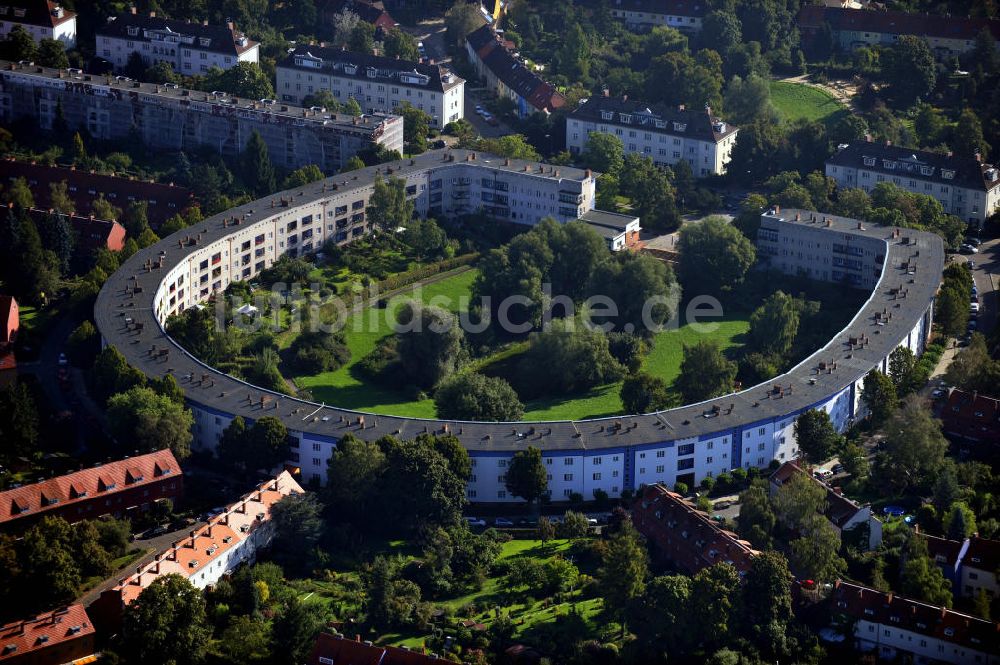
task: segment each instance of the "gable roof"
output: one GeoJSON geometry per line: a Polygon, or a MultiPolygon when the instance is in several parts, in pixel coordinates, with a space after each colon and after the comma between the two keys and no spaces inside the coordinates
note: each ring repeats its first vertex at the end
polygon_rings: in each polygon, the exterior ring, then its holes
{"type": "Polygon", "coordinates": [[[219,25],[184,21],[159,17],[153,14],[147,15],[133,14],[129,13],[110,18],[107,24],[97,27],[96,35],[121,39],[142,40],[150,41],[148,33],[167,35],[179,40],[187,48],[235,56],[242,54],[258,46],[258,42],[249,39],[242,33],[237,31],[233,24],[219,25]],[[138,29],[138,34],[130,34],[129,28],[138,29]]]}
{"type": "Polygon", "coordinates": [[[796,475],[802,474],[811,481],[821,486],[826,493],[826,507],[823,515],[834,525],[839,528],[843,528],[863,507],[843,495],[836,489],[819,480],[790,460],[781,465],[770,477],[770,481],[775,487],[779,487],[796,475]]]}
{"type": "MultiPolygon", "coordinates": [[[[114,220],[101,220],[91,216],[58,213],[69,223],[76,235],[77,247],[81,247],[89,251],[100,248],[105,248],[115,251],[121,250],[125,240],[126,232],[123,226],[114,220]]],[[[44,210],[32,207],[28,212],[38,224],[46,224],[50,214],[56,212],[52,209],[44,210]]]]}
{"type": "Polygon", "coordinates": [[[806,5],[801,8],[797,18],[800,28],[817,29],[824,23],[828,23],[833,31],[845,31],[879,33],[898,35],[913,35],[935,38],[973,41],[983,29],[989,30],[996,39],[1000,39],[1000,21],[995,20],[891,11],[858,10],[818,5],[806,5]]]}
{"type": "Polygon", "coordinates": [[[17,659],[22,660],[30,652],[50,648],[59,644],[94,634],[94,628],[83,606],[78,603],[46,612],[32,618],[19,620],[0,627],[0,661],[17,659]]]}
{"type": "Polygon", "coordinates": [[[332,70],[336,76],[368,81],[375,80],[390,80],[397,85],[406,85],[438,92],[448,90],[464,82],[464,80],[442,65],[425,63],[378,56],[319,45],[299,45],[290,51],[285,59],[278,63],[278,67],[314,72],[320,70],[328,73],[332,70]],[[410,76],[414,78],[414,82],[403,81],[402,77],[410,76]],[[426,79],[426,84],[417,83],[417,79],[421,80],[426,79]]]}
{"type": "Polygon", "coordinates": [[[937,183],[985,191],[1000,186],[1000,172],[992,165],[981,162],[973,155],[963,156],[943,154],[863,140],[856,140],[847,144],[843,144],[834,155],[827,159],[826,164],[852,168],[860,168],[907,179],[930,180],[937,183]]]}
{"type": "Polygon", "coordinates": [[[312,651],[307,661],[308,665],[428,665],[432,664],[447,665],[455,665],[453,661],[443,659],[434,654],[425,654],[418,651],[389,646],[376,646],[369,642],[362,642],[358,639],[352,640],[322,632],[317,638],[312,651]]]}
{"type": "Polygon", "coordinates": [[[974,392],[970,393],[956,388],[951,390],[945,404],[940,413],[944,431],[949,434],[957,435],[971,440],[984,441],[996,441],[1000,433],[1000,400],[992,397],[974,392]]]}
{"type": "Polygon", "coordinates": [[[1000,571],[1000,541],[982,538],[974,534],[969,540],[969,546],[962,563],[966,567],[985,571],[995,575],[1000,571]]]}
{"type": "Polygon", "coordinates": [[[59,3],[46,0],[5,0],[0,6],[0,21],[8,21],[14,23],[52,28],[74,19],[77,13],[64,9],[59,3]]]}
{"type": "Polygon", "coordinates": [[[994,651],[1000,637],[1000,623],[992,622],[890,593],[883,592],[838,580],[831,597],[834,612],[842,612],[854,618],[875,623],[888,625],[980,651],[994,651]]]}
{"type": "Polygon", "coordinates": [[[938,565],[943,565],[950,569],[954,569],[958,563],[963,551],[964,543],[961,541],[957,541],[939,537],[928,534],[920,533],[927,545],[930,558],[938,565]]]}
{"type": "Polygon", "coordinates": [[[7,295],[0,295],[0,336],[0,345],[4,345],[11,342],[19,327],[19,308],[16,300],[13,296],[7,295]]]}
{"type": "Polygon", "coordinates": [[[159,480],[165,476],[177,476],[180,472],[180,466],[169,448],[135,457],[117,461],[0,492],[0,524],[11,522],[17,519],[49,510],[53,507],[91,499],[98,495],[108,495],[128,489],[141,484],[159,480]]]}
{"type": "Polygon", "coordinates": [[[711,108],[689,109],[684,106],[670,106],[663,104],[653,104],[625,98],[599,96],[583,100],[570,117],[595,122],[633,128],[643,127],[653,131],[706,141],[717,142],[738,131],[738,127],[711,113],[711,108]],[[629,122],[624,122],[623,115],[627,118],[629,122]]]}
{"type": "Polygon", "coordinates": [[[501,81],[510,89],[514,91],[523,98],[537,110],[550,112],[565,105],[566,101],[564,96],[556,90],[554,86],[540,77],[506,49],[501,46],[493,49],[483,59],[483,63],[501,81]]]}

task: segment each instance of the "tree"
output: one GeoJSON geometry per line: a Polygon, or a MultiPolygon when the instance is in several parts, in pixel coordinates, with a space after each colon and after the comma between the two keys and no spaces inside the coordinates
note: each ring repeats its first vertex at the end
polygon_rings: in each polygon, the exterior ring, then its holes
{"type": "Polygon", "coordinates": [[[27,210],[35,207],[35,201],[32,193],[27,181],[24,177],[17,177],[4,192],[3,200],[7,203],[13,204],[15,211],[22,210],[27,210]]]}
{"type": "Polygon", "coordinates": [[[707,293],[717,294],[739,284],[755,261],[756,256],[754,245],[734,227],[719,217],[711,216],[697,224],[686,225],[681,228],[678,246],[680,257],[678,274],[682,285],[690,293],[707,293]]]}
{"type": "MultiPolygon", "coordinates": [[[[609,297],[616,307],[618,316],[607,320],[618,331],[633,332],[638,335],[651,335],[674,315],[674,299],[680,296],[674,289],[676,283],[673,272],[670,267],[649,255],[635,252],[618,252],[608,259],[605,247],[600,247],[601,253],[596,252],[598,245],[591,242],[591,251],[586,253],[593,257],[589,282],[581,275],[577,276],[570,274],[563,282],[567,284],[585,284],[587,293],[609,297]]],[[[577,233],[577,240],[571,237],[569,245],[553,265],[552,273],[553,277],[565,271],[563,263],[567,258],[575,258],[584,253],[584,243],[577,233]],[[571,251],[569,247],[575,247],[577,252],[571,251]]],[[[566,292],[572,294],[577,293],[568,286],[566,292]]],[[[590,236],[596,235],[588,230],[590,236]]]]}
{"type": "Polygon", "coordinates": [[[72,332],[67,340],[67,354],[75,366],[88,368],[93,364],[100,347],[100,338],[94,325],[89,320],[85,320],[72,332]]]}
{"type": "Polygon", "coordinates": [[[16,237],[13,255],[17,257],[18,270],[7,275],[7,286],[18,299],[36,304],[44,304],[49,296],[57,292],[59,281],[59,258],[53,251],[44,248],[35,223],[26,212],[15,210],[10,213],[17,216],[16,237]]]}
{"type": "Polygon", "coordinates": [[[914,532],[909,537],[903,547],[902,557],[903,561],[900,576],[900,591],[902,595],[936,605],[950,608],[953,603],[950,581],[945,578],[941,570],[930,558],[926,538],[914,532]]]}
{"type": "Polygon", "coordinates": [[[380,486],[394,490],[381,492],[380,499],[384,502],[386,525],[399,525],[406,529],[415,529],[424,525],[452,525],[459,521],[466,499],[466,485],[470,475],[471,465],[468,454],[453,436],[447,435],[435,437],[424,434],[411,441],[402,442],[389,438],[379,441],[387,462],[380,486]]]}
{"type": "Polygon", "coordinates": [[[889,50],[883,53],[881,61],[882,79],[891,82],[893,91],[904,105],[909,105],[919,98],[926,98],[934,89],[936,82],[936,63],[927,41],[922,37],[914,35],[902,35],[889,50]]]}
{"type": "Polygon", "coordinates": [[[840,448],[843,438],[835,429],[828,413],[823,409],[810,409],[799,416],[796,420],[794,429],[797,445],[810,462],[817,464],[826,461],[840,448]]]}
{"type": "Polygon", "coordinates": [[[291,595],[273,621],[271,635],[271,652],[279,665],[298,665],[306,661],[318,634],[324,627],[324,617],[317,604],[306,605],[301,602],[297,595],[291,595]]]}
{"type": "Polygon", "coordinates": [[[252,100],[273,99],[275,94],[270,78],[256,62],[239,61],[236,65],[224,70],[214,67],[206,75],[202,88],[209,91],[221,91],[236,96],[252,100]]]}
{"type": "Polygon", "coordinates": [[[916,365],[916,360],[912,351],[907,346],[899,346],[894,349],[890,355],[888,368],[890,377],[895,385],[896,391],[898,396],[903,396],[915,389],[913,373],[916,365]]]}
{"type": "Polygon", "coordinates": [[[854,479],[860,481],[865,479],[869,473],[869,465],[866,451],[860,446],[852,442],[848,442],[843,448],[839,455],[840,462],[844,467],[845,471],[851,475],[854,479]]]}
{"type": "Polygon", "coordinates": [[[541,450],[530,445],[526,450],[517,451],[513,457],[507,469],[505,487],[513,495],[523,498],[530,505],[545,494],[547,489],[547,472],[542,460],[541,450]]]}
{"type": "Polygon", "coordinates": [[[777,115],[777,111],[771,102],[770,93],[770,87],[767,79],[756,75],[752,75],[744,79],[734,75],[726,89],[725,100],[725,108],[727,112],[727,119],[735,123],[746,124],[759,120],[768,121],[775,119],[777,115]]]}
{"type": "Polygon", "coordinates": [[[432,119],[426,112],[415,107],[408,102],[404,102],[398,111],[404,120],[404,140],[406,144],[406,151],[412,154],[419,154],[427,150],[427,137],[429,133],[432,119]]]}
{"type": "Polygon", "coordinates": [[[691,614],[693,580],[691,578],[680,575],[654,577],[648,584],[644,593],[636,602],[630,613],[630,626],[637,637],[636,645],[644,645],[644,651],[649,654],[660,654],[668,651],[678,656],[688,653],[697,639],[696,620],[691,614]]]}
{"type": "Polygon", "coordinates": [[[498,138],[480,138],[476,143],[476,147],[480,150],[513,159],[522,159],[532,161],[541,160],[541,156],[531,143],[521,134],[508,134],[498,138]]]}
{"type": "Polygon", "coordinates": [[[16,381],[0,390],[0,438],[5,442],[0,451],[0,457],[6,466],[15,464],[19,457],[33,457],[37,451],[36,445],[39,432],[39,414],[35,400],[25,383],[16,381]]]}
{"type": "Polygon", "coordinates": [[[589,73],[591,53],[585,34],[579,23],[574,21],[567,27],[563,27],[561,47],[555,55],[559,73],[571,80],[587,79],[589,73]]]}
{"type": "Polygon", "coordinates": [[[607,335],[597,329],[589,329],[574,320],[561,319],[553,321],[549,329],[531,334],[528,348],[518,366],[519,385],[535,394],[551,393],[566,394],[586,390],[595,386],[616,381],[624,375],[626,369],[611,356],[607,335]]]}
{"type": "Polygon", "coordinates": [[[434,396],[438,418],[465,420],[480,420],[507,422],[520,420],[523,414],[523,406],[517,394],[505,379],[498,377],[487,377],[477,372],[465,372],[444,381],[438,388],[434,396]]]}
{"type": "Polygon", "coordinates": [[[614,175],[619,174],[624,166],[624,146],[622,140],[612,134],[601,132],[592,132],[587,138],[587,143],[581,156],[581,161],[589,167],[600,173],[614,175]]]}
{"type": "Polygon", "coordinates": [[[750,542],[758,549],[770,549],[772,542],[772,533],[777,521],[768,493],[767,488],[755,482],[740,495],[740,512],[737,522],[736,532],[742,538],[750,542]]]}
{"type": "Polygon", "coordinates": [[[5,58],[14,61],[27,60],[31,61],[36,59],[38,53],[36,44],[33,38],[21,24],[15,24],[7,35],[4,45],[6,51],[5,58]]]}
{"type": "Polygon", "coordinates": [[[112,395],[108,401],[107,413],[112,435],[121,445],[147,452],[158,450],[169,447],[178,459],[184,459],[190,454],[193,420],[190,410],[168,398],[158,394],[148,387],[135,386],[125,392],[112,395]]]}
{"type": "Polygon", "coordinates": [[[150,67],[145,72],[143,79],[148,82],[153,83],[180,83],[183,78],[175,72],[171,63],[165,60],[158,60],[150,67]]]}
{"type": "Polygon", "coordinates": [[[949,512],[943,522],[944,531],[949,539],[961,541],[973,535],[977,530],[975,514],[964,502],[954,502],[949,512]]]}
{"type": "Polygon", "coordinates": [[[288,448],[288,430],[281,420],[273,416],[265,416],[256,420],[249,430],[244,442],[247,470],[270,469],[287,458],[288,448]]]}
{"type": "Polygon", "coordinates": [[[349,96],[348,100],[344,105],[344,112],[349,115],[357,117],[363,114],[363,111],[360,104],[353,96],[349,96]]]}
{"type": "Polygon", "coordinates": [[[347,45],[349,51],[368,54],[372,53],[374,49],[374,44],[375,30],[374,26],[366,21],[360,21],[355,25],[350,34],[347,45]]]}
{"type": "Polygon", "coordinates": [[[386,464],[386,454],[377,443],[363,441],[349,434],[340,439],[328,462],[324,499],[327,504],[335,507],[347,522],[355,522],[363,518],[367,509],[375,503],[378,489],[386,464]]]}
{"type": "Polygon", "coordinates": [[[397,58],[408,61],[416,61],[420,59],[419,51],[416,43],[413,37],[397,27],[393,27],[386,34],[383,39],[383,47],[385,52],[385,56],[391,58],[397,58]]]}
{"type": "Polygon", "coordinates": [[[436,259],[445,256],[449,248],[447,234],[433,219],[422,219],[418,217],[410,220],[406,225],[402,236],[405,243],[416,252],[417,256],[422,259],[436,259]]]}
{"type": "Polygon", "coordinates": [[[767,654],[776,655],[784,651],[781,644],[792,616],[791,581],[793,576],[788,567],[788,562],[782,554],[777,552],[762,552],[751,560],[750,570],[745,575],[742,593],[743,609],[742,625],[748,626],[754,643],[767,654]]]}
{"type": "Polygon", "coordinates": [[[969,294],[968,290],[963,291],[953,284],[946,282],[940,291],[936,301],[936,318],[947,335],[956,336],[961,335],[965,330],[969,320],[969,294]]]}
{"type": "Polygon", "coordinates": [[[726,11],[713,11],[705,17],[701,34],[702,43],[709,45],[724,56],[729,54],[732,50],[742,43],[742,29],[739,19],[734,13],[726,11]]]}
{"type": "Polygon", "coordinates": [[[684,345],[684,356],[681,364],[680,373],[674,384],[682,395],[686,403],[693,403],[702,401],[731,392],[738,367],[736,364],[727,360],[716,342],[709,340],[702,340],[691,346],[684,345]]]}
{"type": "Polygon", "coordinates": [[[947,369],[944,378],[949,384],[970,392],[975,391],[988,394],[993,393],[996,385],[1000,385],[1000,361],[994,360],[990,357],[985,337],[979,332],[972,334],[969,345],[957,353],[947,369]]]}
{"type": "Polygon", "coordinates": [[[793,298],[781,291],[777,291],[766,298],[760,307],[753,312],[750,320],[749,339],[754,348],[765,354],[787,354],[792,347],[799,327],[799,313],[793,298]]]}
{"type": "Polygon", "coordinates": [[[696,632],[707,646],[713,646],[729,643],[731,634],[735,633],[741,581],[741,577],[731,563],[723,562],[704,568],[694,576],[690,596],[692,602],[688,606],[690,626],[697,627],[696,632]]]}
{"type": "Polygon", "coordinates": [[[641,414],[661,410],[668,407],[671,401],[668,386],[662,378],[643,372],[638,372],[627,376],[620,391],[620,395],[625,411],[630,414],[641,414]]]}
{"type": "Polygon", "coordinates": [[[645,582],[648,572],[648,556],[644,545],[638,532],[630,522],[624,522],[621,529],[611,538],[602,559],[602,564],[599,574],[599,585],[606,612],[621,623],[623,637],[626,629],[627,608],[645,592],[645,582]]]}
{"type": "Polygon", "coordinates": [[[103,404],[114,393],[123,393],[134,387],[146,385],[146,376],[138,370],[130,366],[123,355],[113,346],[107,346],[98,353],[91,370],[88,374],[89,385],[96,396],[103,404]]]}
{"type": "Polygon", "coordinates": [[[895,408],[898,402],[895,385],[889,377],[876,369],[872,369],[865,377],[861,398],[867,408],[872,419],[876,423],[881,423],[885,421],[895,408]]]}
{"type": "Polygon", "coordinates": [[[220,636],[219,644],[223,652],[236,662],[246,662],[255,657],[259,657],[267,653],[269,643],[268,626],[263,620],[249,616],[231,616],[227,626],[220,636]]]}
{"type": "Polygon", "coordinates": [[[204,658],[211,632],[206,623],[205,602],[200,591],[185,578],[177,574],[169,574],[156,579],[131,603],[125,607],[122,623],[121,644],[122,655],[130,662],[141,662],[153,665],[167,665],[173,663],[183,665],[201,662],[204,658]]]}
{"type": "Polygon", "coordinates": [[[837,579],[846,569],[846,563],[839,555],[841,540],[836,528],[822,515],[813,514],[799,530],[801,536],[790,543],[792,561],[795,567],[814,580],[829,581],[837,579]]]}
{"type": "Polygon", "coordinates": [[[984,161],[989,154],[989,145],[984,138],[982,125],[977,114],[971,109],[964,109],[955,128],[951,146],[955,154],[963,158],[972,157],[978,154],[984,161]]]}
{"type": "Polygon", "coordinates": [[[619,179],[622,193],[631,199],[633,212],[640,216],[645,227],[653,230],[664,231],[676,228],[680,220],[675,201],[675,192],[665,172],[654,164],[650,157],[632,153],[626,155],[619,179]]]}
{"type": "Polygon", "coordinates": [[[943,516],[948,514],[953,504],[958,501],[961,495],[961,489],[957,480],[954,466],[950,464],[945,464],[936,478],[933,489],[933,504],[937,514],[943,516]]]}
{"type": "Polygon", "coordinates": [[[910,395],[885,425],[886,436],[876,459],[877,476],[888,486],[900,491],[925,483],[938,474],[943,467],[948,444],[941,431],[940,421],[935,420],[916,395],[910,395]]]}
{"type": "Polygon", "coordinates": [[[290,189],[302,187],[309,183],[316,182],[325,178],[322,171],[316,164],[309,164],[293,171],[287,176],[282,184],[282,189],[290,189]]]}
{"type": "Polygon", "coordinates": [[[460,48],[464,45],[465,37],[483,24],[483,19],[477,7],[464,3],[457,3],[445,13],[446,37],[452,46],[460,48]]]}
{"type": "Polygon", "coordinates": [[[240,165],[243,178],[252,191],[260,196],[272,193],[276,188],[276,180],[274,167],[270,160],[267,146],[260,134],[257,130],[253,130],[240,157],[240,165]]]}
{"type": "Polygon", "coordinates": [[[307,565],[315,555],[314,551],[323,533],[324,525],[321,515],[322,506],[314,493],[288,495],[271,507],[271,519],[274,529],[274,545],[273,550],[276,560],[289,570],[306,571],[307,565]]]}
{"type": "Polygon", "coordinates": [[[814,516],[818,515],[826,509],[826,492],[820,484],[816,483],[803,471],[792,475],[787,481],[783,483],[773,497],[772,501],[776,515],[787,528],[803,533],[811,525],[814,516]]]}
{"type": "Polygon", "coordinates": [[[364,161],[360,159],[356,154],[349,159],[345,163],[340,172],[345,173],[356,170],[361,169],[365,167],[364,161]]]}
{"type": "Polygon", "coordinates": [[[129,55],[124,70],[125,75],[134,80],[141,80],[145,73],[146,69],[146,65],[141,54],[137,51],[133,50],[129,55]]]}
{"type": "Polygon", "coordinates": [[[406,377],[415,384],[424,388],[432,388],[457,369],[463,334],[454,315],[440,307],[428,306],[413,300],[408,300],[399,307],[396,316],[398,329],[397,346],[401,367],[406,377]]]}
{"type": "Polygon", "coordinates": [[[68,68],[70,63],[66,53],[65,45],[62,41],[54,39],[44,38],[39,41],[37,53],[37,63],[43,66],[61,69],[68,68]]]}
{"type": "Polygon", "coordinates": [[[390,231],[405,226],[413,217],[414,203],[406,198],[405,189],[406,185],[404,180],[394,176],[387,182],[377,175],[373,187],[373,192],[369,200],[367,210],[367,216],[371,224],[383,230],[390,231]]]}
{"type": "Polygon", "coordinates": [[[544,544],[556,537],[556,527],[546,516],[539,516],[537,530],[538,537],[544,544]]]}

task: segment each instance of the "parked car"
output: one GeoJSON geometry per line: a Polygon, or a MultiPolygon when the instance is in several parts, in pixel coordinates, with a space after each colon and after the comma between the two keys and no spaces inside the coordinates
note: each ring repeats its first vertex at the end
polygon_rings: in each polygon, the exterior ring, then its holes
{"type": "Polygon", "coordinates": [[[932,398],[937,399],[941,398],[947,394],[946,390],[940,388],[936,388],[931,394],[932,398]]]}
{"type": "Polygon", "coordinates": [[[978,248],[968,244],[963,244],[960,248],[960,253],[965,254],[975,254],[979,252],[978,248]]]}
{"type": "Polygon", "coordinates": [[[970,313],[977,314],[978,314],[980,310],[980,306],[978,302],[972,302],[974,303],[970,303],[970,313]]]}
{"type": "Polygon", "coordinates": [[[67,357],[65,353],[61,352],[58,357],[58,366],[64,367],[68,365],[68,361],[67,357]]]}
{"type": "Polygon", "coordinates": [[[478,114],[482,115],[485,111],[485,110],[480,104],[476,104],[475,107],[475,112],[478,114]]]}
{"type": "Polygon", "coordinates": [[[969,268],[974,270],[976,266],[975,262],[971,259],[967,259],[967,266],[968,264],[969,268]]]}
{"type": "Polygon", "coordinates": [[[842,464],[838,463],[833,466],[831,470],[834,475],[839,474],[843,472],[844,468],[842,464]]]}
{"type": "Polygon", "coordinates": [[[978,248],[981,244],[981,239],[977,237],[970,236],[965,238],[965,244],[967,244],[978,248]]]}
{"type": "Polygon", "coordinates": [[[471,517],[464,517],[465,520],[470,527],[481,527],[485,528],[487,525],[485,520],[479,518],[471,517]]]}
{"type": "Polygon", "coordinates": [[[509,528],[514,526],[514,524],[510,519],[499,517],[494,520],[494,526],[500,528],[509,528]]]}
{"type": "Polygon", "coordinates": [[[726,500],[717,502],[712,506],[716,510],[724,510],[732,506],[734,504],[730,501],[724,501],[726,500]]]}

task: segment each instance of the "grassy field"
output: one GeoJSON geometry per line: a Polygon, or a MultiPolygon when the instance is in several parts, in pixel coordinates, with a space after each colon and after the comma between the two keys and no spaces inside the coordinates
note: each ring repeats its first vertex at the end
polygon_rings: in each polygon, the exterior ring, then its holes
{"type": "Polygon", "coordinates": [[[399,392],[379,386],[365,380],[358,373],[355,366],[374,349],[379,341],[392,333],[390,323],[398,306],[407,298],[417,298],[426,303],[437,304],[453,312],[466,311],[472,283],[478,272],[474,270],[470,270],[418,289],[393,297],[384,309],[370,307],[348,318],[345,329],[346,340],[351,352],[351,362],[335,371],[312,376],[293,378],[297,386],[311,391],[315,400],[347,408],[412,417],[434,417],[435,411],[433,400],[411,401],[399,392]],[[458,301],[464,296],[465,302],[458,301]]]}
{"type": "Polygon", "coordinates": [[[845,115],[849,113],[848,109],[830,94],[824,90],[806,84],[778,81],[770,81],[771,101],[784,118],[790,121],[805,119],[811,121],[820,121],[829,126],[845,115]]]}

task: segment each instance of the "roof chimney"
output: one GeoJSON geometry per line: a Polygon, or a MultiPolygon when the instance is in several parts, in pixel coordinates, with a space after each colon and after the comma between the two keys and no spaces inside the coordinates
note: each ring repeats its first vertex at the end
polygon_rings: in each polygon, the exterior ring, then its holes
{"type": "Polygon", "coordinates": [[[133,4],[130,8],[130,11],[131,15],[137,15],[137,9],[133,4]]]}
{"type": "Polygon", "coordinates": [[[150,11],[149,13],[149,17],[152,18],[156,18],[156,12],[154,11],[150,11]]]}

